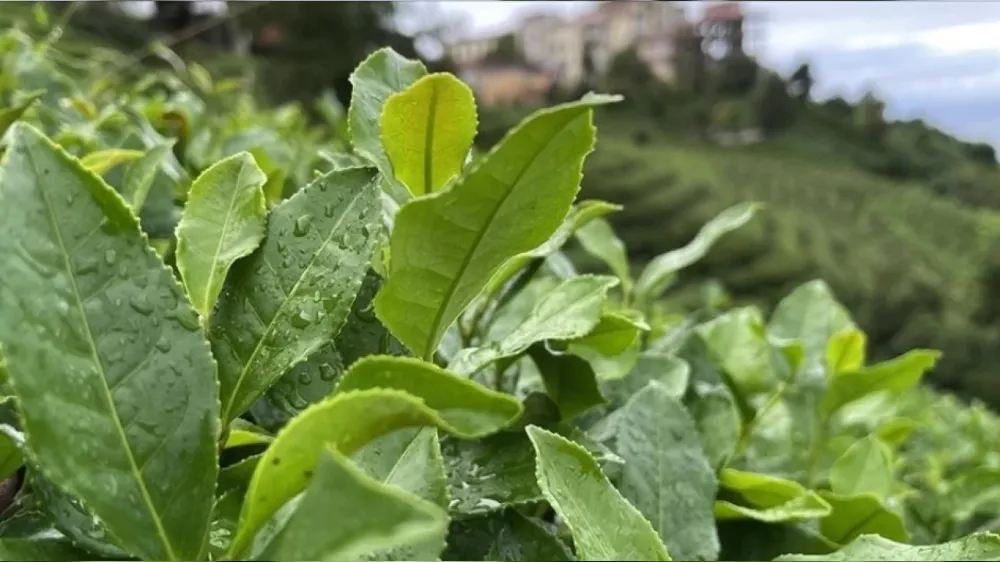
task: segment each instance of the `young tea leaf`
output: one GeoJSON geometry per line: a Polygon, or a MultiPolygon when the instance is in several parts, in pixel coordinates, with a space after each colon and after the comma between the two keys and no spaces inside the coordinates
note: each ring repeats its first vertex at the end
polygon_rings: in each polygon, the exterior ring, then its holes
{"type": "Polygon", "coordinates": [[[845,405],[874,392],[882,391],[899,392],[911,388],[919,382],[924,373],[932,368],[941,356],[940,352],[928,350],[913,350],[893,359],[856,370],[839,373],[832,378],[820,404],[821,414],[828,417],[845,405]]]}
{"type": "Polygon", "coordinates": [[[141,151],[126,149],[106,149],[93,152],[80,159],[80,163],[89,171],[97,175],[103,175],[109,170],[122,164],[131,162],[139,158],[145,154],[141,151]]]}
{"type": "Polygon", "coordinates": [[[366,554],[414,543],[443,538],[447,532],[448,522],[447,514],[440,507],[418,497],[372,479],[334,448],[322,452],[315,467],[316,474],[297,503],[295,510],[259,555],[259,559],[281,561],[310,560],[354,560],[366,554]]]}
{"type": "Polygon", "coordinates": [[[463,375],[471,375],[497,360],[521,354],[534,343],[549,340],[567,340],[584,336],[597,326],[609,289],[618,283],[616,279],[606,276],[588,276],[576,276],[561,283],[540,297],[534,308],[521,324],[502,340],[483,347],[464,349],[450,362],[449,369],[463,375]]]}
{"type": "Polygon", "coordinates": [[[642,272],[636,284],[636,291],[639,297],[647,301],[655,300],[673,281],[678,271],[691,265],[704,257],[715,243],[724,235],[745,225],[759,209],[759,205],[743,203],[733,206],[725,210],[704,225],[692,241],[683,247],[663,254],[653,259],[642,272]]]}
{"type": "Polygon", "coordinates": [[[742,502],[750,505],[741,505],[725,500],[716,501],[714,510],[717,520],[747,518],[765,522],[774,522],[795,521],[822,518],[830,514],[831,506],[815,492],[808,490],[796,482],[762,474],[742,471],[727,468],[720,473],[720,484],[722,488],[738,496],[742,502]]]}
{"type": "Polygon", "coordinates": [[[171,273],[147,244],[136,219],[117,193],[35,129],[21,124],[15,131],[0,183],[0,260],[4,265],[0,278],[0,337],[12,386],[16,391],[31,458],[57,486],[82,500],[127,549],[145,558],[164,560],[198,559],[205,547],[217,468],[218,397],[212,356],[197,321],[197,316],[171,273]]]}
{"type": "Polygon", "coordinates": [[[608,480],[593,457],[582,447],[558,435],[532,425],[526,429],[536,451],[536,467],[539,486],[557,514],[572,532],[577,554],[582,560],[630,560],[641,561],[670,560],[667,550],[657,533],[641,513],[620,494],[608,480]]]}
{"type": "Polygon", "coordinates": [[[381,140],[396,179],[402,182],[415,197],[441,190],[449,180],[461,171],[477,130],[477,118],[475,102],[471,89],[451,74],[436,73],[422,77],[403,91],[388,97],[381,118],[381,140]]]}
{"type": "Polygon", "coordinates": [[[349,132],[355,152],[373,163],[390,184],[389,192],[400,201],[405,200],[406,191],[404,187],[395,185],[392,166],[382,144],[380,130],[381,118],[388,99],[394,94],[402,92],[427,73],[423,63],[405,58],[390,48],[383,48],[376,51],[358,65],[349,78],[352,88],[351,100],[348,111],[349,132]]]}
{"type": "Polygon", "coordinates": [[[694,422],[682,404],[657,382],[651,382],[625,405],[622,416],[618,423],[617,450],[625,462],[619,487],[624,498],[633,504],[651,523],[670,550],[672,556],[680,560],[714,560],[718,558],[719,544],[713,513],[717,484],[714,470],[705,457],[694,422]]]}
{"type": "Polygon", "coordinates": [[[629,269],[629,263],[626,249],[624,243],[615,234],[609,222],[602,218],[595,218],[577,230],[575,234],[583,249],[593,256],[605,262],[611,270],[621,281],[621,287],[626,299],[628,299],[632,289],[633,281],[629,269]]]}
{"type": "Polygon", "coordinates": [[[336,334],[345,321],[367,271],[379,230],[378,178],[372,169],[354,168],[327,173],[272,210],[263,244],[250,255],[235,264],[225,284],[213,317],[212,341],[219,367],[223,420],[227,422],[241,414],[276,381],[293,367],[316,352],[336,334]]]}
{"type": "Polygon", "coordinates": [[[134,213],[138,215],[143,207],[160,167],[171,153],[175,141],[171,140],[168,142],[151,148],[141,157],[130,164],[126,169],[123,185],[122,194],[134,213]]]}
{"type": "Polygon", "coordinates": [[[375,309],[380,319],[403,344],[419,357],[432,357],[445,331],[476,296],[505,261],[542,243],[559,227],[579,189],[583,159],[593,148],[592,107],[617,100],[612,97],[592,97],[536,112],[506,136],[495,149],[481,159],[449,189],[405,204],[397,214],[390,244],[391,256],[387,283],[377,297],[375,309]]]}
{"type": "Polygon", "coordinates": [[[504,561],[541,560],[557,562],[575,560],[566,545],[539,522],[523,515],[515,510],[507,510],[486,515],[453,522],[450,528],[448,546],[442,557],[445,560],[480,561],[504,561]]]}
{"type": "Polygon", "coordinates": [[[837,333],[830,340],[826,349],[826,362],[827,372],[831,375],[859,369],[864,365],[867,339],[865,333],[857,329],[849,329],[837,333]]]}
{"type": "Polygon", "coordinates": [[[554,352],[541,342],[530,347],[528,353],[541,375],[546,392],[558,408],[563,419],[570,419],[578,416],[595,406],[605,403],[599,387],[595,372],[586,360],[571,354],[554,352]]]}
{"type": "Polygon", "coordinates": [[[179,272],[193,304],[207,327],[211,313],[230,268],[236,260],[253,252],[264,237],[267,213],[262,188],[267,179],[248,152],[242,152],[213,164],[195,180],[190,188],[186,205],[176,233],[177,242],[176,259],[179,272]]]}
{"type": "Polygon", "coordinates": [[[849,329],[857,329],[845,308],[837,301],[828,285],[819,279],[799,286],[778,303],[769,321],[769,332],[772,336],[786,340],[797,340],[803,342],[805,355],[804,365],[807,370],[822,373],[826,363],[828,342],[835,335],[849,329]]]}

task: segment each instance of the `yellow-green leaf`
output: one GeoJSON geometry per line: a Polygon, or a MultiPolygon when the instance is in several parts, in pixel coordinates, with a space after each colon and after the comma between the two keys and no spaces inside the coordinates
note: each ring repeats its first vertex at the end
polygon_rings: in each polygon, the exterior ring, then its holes
{"type": "Polygon", "coordinates": [[[206,325],[230,268],[236,260],[253,252],[264,237],[267,211],[262,188],[267,179],[248,152],[242,152],[217,162],[200,175],[192,184],[184,211],[176,232],[177,242],[176,256],[177,266],[192,302],[206,325]]]}
{"type": "Polygon", "coordinates": [[[864,365],[866,349],[866,335],[856,327],[836,333],[830,340],[826,349],[826,364],[829,375],[833,375],[843,372],[857,370],[864,365]]]}
{"type": "Polygon", "coordinates": [[[832,464],[829,477],[831,489],[837,494],[848,495],[871,493],[882,500],[892,492],[894,484],[892,454],[888,447],[877,438],[870,435],[855,442],[832,464]]]}
{"type": "Polygon", "coordinates": [[[80,161],[83,166],[90,171],[98,175],[102,175],[109,170],[119,165],[133,161],[143,156],[143,152],[138,150],[122,149],[106,149],[93,152],[83,157],[80,161]]]}
{"type": "Polygon", "coordinates": [[[820,521],[820,530],[824,537],[838,544],[845,544],[862,535],[869,534],[876,534],[892,540],[909,541],[909,535],[900,516],[889,509],[873,494],[861,494],[846,496],[823,490],[820,495],[831,507],[831,513],[820,521]]]}
{"type": "Polygon", "coordinates": [[[820,404],[820,409],[823,416],[828,417],[844,405],[877,391],[900,392],[911,388],[919,382],[925,372],[934,367],[941,355],[939,351],[925,350],[913,350],[891,360],[851,371],[839,373],[832,378],[820,404]]]}
{"type": "Polygon", "coordinates": [[[626,248],[621,239],[617,237],[609,222],[602,218],[596,218],[577,230],[574,234],[585,251],[605,262],[611,270],[621,281],[621,287],[626,299],[628,299],[633,283],[629,268],[629,263],[626,248]]]}
{"type": "Polygon", "coordinates": [[[405,90],[389,97],[381,117],[381,140],[396,179],[402,182],[414,196],[419,196],[438,191],[453,177],[461,171],[477,131],[477,116],[473,93],[464,83],[448,73],[435,73],[420,78],[405,90]]]}
{"type": "Polygon", "coordinates": [[[830,554],[820,555],[790,554],[778,557],[774,561],[803,562],[832,562],[870,560],[893,562],[924,562],[947,561],[958,562],[992,560],[1000,560],[1000,536],[992,533],[977,533],[941,544],[913,546],[870,534],[859,537],[840,550],[830,554]]]}
{"type": "Polygon", "coordinates": [[[830,513],[831,509],[830,505],[814,492],[805,488],[796,482],[758,473],[749,472],[726,468],[720,473],[720,486],[725,490],[739,497],[739,505],[735,501],[721,500],[715,502],[714,512],[717,519],[752,519],[765,522],[777,522],[815,519],[824,517],[830,513]]]}

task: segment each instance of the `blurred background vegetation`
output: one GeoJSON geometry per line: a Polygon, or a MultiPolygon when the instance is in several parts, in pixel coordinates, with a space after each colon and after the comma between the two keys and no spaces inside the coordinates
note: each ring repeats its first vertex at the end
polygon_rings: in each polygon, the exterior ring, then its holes
{"type": "MultiPolygon", "coordinates": [[[[611,217],[636,267],[663,251],[686,244],[704,222],[734,202],[754,200],[766,203],[766,213],[721,243],[704,262],[684,272],[674,307],[680,312],[702,305],[707,297],[728,304],[756,303],[768,308],[797,284],[817,277],[827,281],[867,333],[873,362],[916,347],[942,349],[945,357],[930,379],[939,387],[1000,407],[1000,387],[992,382],[1000,365],[1000,255],[993,251],[1000,237],[1000,175],[993,146],[959,140],[921,121],[888,121],[882,103],[874,92],[855,103],[840,98],[814,99],[809,64],[781,76],[738,50],[716,59],[704,53],[697,35],[678,42],[675,82],[668,84],[658,81],[632,49],[617,54],[605,75],[586,80],[597,89],[625,95],[627,101],[598,113],[599,143],[586,168],[582,196],[623,203],[625,210],[611,217]],[[738,141],[747,132],[754,142],[738,141]]],[[[67,21],[60,49],[98,56],[102,49],[123,54],[124,63],[108,66],[109,80],[135,79],[151,69],[197,60],[216,80],[235,79],[265,105],[297,104],[308,118],[320,125],[333,106],[315,103],[324,92],[332,92],[345,107],[350,95],[349,72],[373,49],[389,45],[405,56],[419,57],[418,43],[441,40],[444,25],[429,14],[404,35],[391,22],[405,2],[232,2],[225,12],[199,13],[191,3],[158,1],[147,19],[136,18],[114,3],[2,4],[0,26],[17,27],[39,39],[51,31],[50,19],[67,21]]],[[[479,148],[487,148],[531,108],[515,106],[481,108],[479,148]]],[[[492,61],[517,61],[516,47],[510,41],[499,43],[492,61]]],[[[547,104],[574,98],[585,92],[550,89],[547,104]]],[[[432,70],[456,69],[446,57],[425,61],[432,70]]],[[[583,251],[573,256],[585,270],[589,265],[583,251]]]]}

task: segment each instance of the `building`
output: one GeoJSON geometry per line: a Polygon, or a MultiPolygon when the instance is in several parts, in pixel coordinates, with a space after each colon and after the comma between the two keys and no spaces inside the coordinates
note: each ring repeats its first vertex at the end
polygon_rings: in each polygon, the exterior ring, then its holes
{"type": "Polygon", "coordinates": [[[495,62],[480,62],[460,67],[459,77],[477,93],[478,101],[486,106],[500,106],[519,105],[535,106],[544,104],[546,95],[554,84],[553,75],[530,64],[495,62]]]}
{"type": "MultiPolygon", "coordinates": [[[[628,48],[635,47],[640,58],[647,63],[655,76],[665,81],[673,80],[674,33],[687,22],[683,8],[672,2],[648,0],[601,2],[594,11],[569,21],[554,15],[540,14],[524,18],[514,31],[515,41],[528,63],[550,74],[558,85],[567,89],[577,87],[606,73],[616,55],[628,48]]],[[[449,54],[459,66],[472,67],[497,46],[497,37],[488,37],[459,42],[450,46],[449,54]]]]}

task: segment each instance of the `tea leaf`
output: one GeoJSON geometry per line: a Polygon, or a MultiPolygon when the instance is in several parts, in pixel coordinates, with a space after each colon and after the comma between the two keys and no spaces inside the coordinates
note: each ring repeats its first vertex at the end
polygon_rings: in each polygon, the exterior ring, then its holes
{"type": "Polygon", "coordinates": [[[137,220],[119,195],[35,129],[21,124],[15,131],[0,184],[0,259],[5,265],[0,280],[0,335],[11,383],[17,394],[30,457],[58,487],[82,500],[130,550],[146,558],[168,560],[199,558],[205,545],[217,470],[218,399],[213,360],[194,313],[176,280],[145,241],[137,220]]]}
{"type": "Polygon", "coordinates": [[[821,411],[824,416],[829,416],[846,404],[877,391],[899,392],[910,388],[917,384],[925,372],[933,367],[941,356],[940,352],[927,350],[914,350],[891,360],[856,370],[839,373],[832,378],[820,404],[821,411]]]}
{"type": "Polygon", "coordinates": [[[682,404],[657,382],[651,382],[625,405],[622,416],[618,423],[617,450],[625,462],[619,487],[624,498],[630,502],[646,517],[669,547],[672,556],[681,560],[716,560],[719,553],[719,541],[714,523],[713,508],[717,487],[715,471],[705,458],[694,423],[682,404]]]}
{"type": "Polygon", "coordinates": [[[267,213],[262,188],[267,179],[248,152],[242,152],[214,164],[195,179],[189,191],[188,200],[176,232],[177,244],[176,259],[179,272],[193,304],[207,327],[209,318],[230,268],[236,260],[253,252],[264,237],[267,213]]]}
{"type": "Polygon", "coordinates": [[[777,304],[768,326],[770,334],[780,339],[801,341],[805,351],[804,366],[809,371],[822,373],[826,362],[826,352],[829,340],[835,335],[846,330],[857,328],[848,313],[841,304],[837,302],[828,285],[824,281],[816,280],[799,286],[777,304]]]}
{"type": "Polygon", "coordinates": [[[673,281],[678,271],[691,265],[704,257],[715,243],[725,234],[743,226],[752,218],[760,207],[760,205],[743,203],[730,207],[702,226],[695,238],[684,247],[659,255],[650,262],[642,272],[636,284],[637,295],[646,300],[656,299],[673,281]]]}
{"type": "Polygon", "coordinates": [[[538,522],[513,510],[508,510],[453,522],[450,529],[448,546],[443,556],[443,560],[519,561],[524,560],[567,561],[575,560],[566,545],[538,522]]]}
{"type": "Polygon", "coordinates": [[[845,544],[864,534],[877,534],[893,540],[908,541],[909,535],[900,516],[886,508],[874,494],[862,494],[846,496],[824,491],[820,494],[832,509],[829,515],[820,520],[820,530],[825,538],[839,544],[845,544]]]}
{"type": "Polygon", "coordinates": [[[499,359],[519,355],[536,342],[548,340],[566,340],[584,336],[597,326],[605,303],[608,289],[619,283],[615,278],[604,276],[577,276],[563,282],[539,298],[532,311],[516,328],[500,341],[483,347],[462,349],[449,365],[449,369],[459,374],[470,375],[499,359]]]}
{"type": "Polygon", "coordinates": [[[235,264],[227,280],[213,316],[211,338],[219,367],[223,420],[227,422],[241,414],[280,377],[321,348],[343,325],[367,271],[380,228],[378,180],[372,169],[353,168],[325,174],[271,211],[263,244],[250,255],[235,264]]]}
{"type": "Polygon", "coordinates": [[[512,257],[536,247],[550,237],[562,222],[579,188],[583,159],[593,148],[592,107],[616,100],[609,97],[592,97],[537,112],[524,121],[448,189],[433,195],[409,201],[398,212],[390,241],[391,258],[387,283],[376,298],[376,312],[386,327],[418,357],[432,357],[445,331],[479,293],[502,264],[512,257]],[[561,166],[550,166],[551,161],[561,161],[561,166]]]}
{"type": "Polygon", "coordinates": [[[369,477],[335,449],[328,449],[321,454],[315,467],[316,474],[296,505],[295,510],[258,557],[265,560],[351,560],[372,552],[443,537],[447,531],[448,521],[446,513],[434,504],[392,486],[380,483],[369,477]],[[330,517],[330,513],[351,514],[350,517],[330,517]]]}
{"type": "Polygon", "coordinates": [[[667,549],[650,524],[635,507],[631,504],[614,488],[591,455],[582,447],[558,435],[532,425],[526,429],[536,451],[536,465],[538,484],[547,499],[566,526],[572,531],[577,554],[582,560],[670,560],[667,549]]]}
{"type": "Polygon", "coordinates": [[[463,438],[481,437],[496,432],[513,422],[521,413],[520,403],[502,394],[493,392],[427,364],[427,371],[421,373],[416,365],[406,365],[397,357],[390,363],[375,357],[368,367],[358,361],[340,383],[375,384],[386,381],[414,388],[416,395],[394,389],[375,388],[368,390],[346,392],[339,387],[336,396],[308,408],[290,422],[263,455],[251,480],[241,518],[241,526],[230,553],[234,557],[245,549],[249,540],[266,520],[283,504],[304,488],[324,446],[333,445],[343,454],[350,455],[372,440],[399,428],[419,426],[433,426],[463,438]],[[398,376],[379,374],[379,365],[401,368],[398,376]],[[423,385],[406,381],[406,374],[422,375],[423,385]],[[362,375],[350,375],[356,369],[362,369],[362,375]]]}
{"type": "Polygon", "coordinates": [[[554,353],[543,344],[539,343],[530,347],[528,353],[541,375],[546,393],[558,407],[561,415],[566,420],[582,414],[591,408],[605,402],[599,387],[596,375],[586,360],[567,353],[554,353]]]}
{"type": "Polygon", "coordinates": [[[826,365],[828,374],[835,374],[859,369],[865,364],[866,338],[865,333],[857,329],[849,329],[837,333],[830,339],[826,349],[826,365]]]}
{"type": "Polygon", "coordinates": [[[45,90],[37,90],[31,92],[24,96],[20,102],[10,107],[0,109],[0,136],[5,135],[8,130],[17,120],[21,118],[28,109],[40,98],[45,94],[45,90]]]}
{"type": "Polygon", "coordinates": [[[137,216],[141,211],[161,165],[170,154],[174,144],[173,139],[167,143],[150,148],[144,155],[133,162],[126,169],[123,185],[122,195],[137,216]]]}
{"type": "Polygon", "coordinates": [[[405,90],[388,97],[381,118],[381,140],[396,179],[402,182],[415,197],[441,190],[449,180],[461,171],[477,130],[476,106],[471,89],[451,74],[435,73],[420,78],[405,90]]]}
{"type": "Polygon", "coordinates": [[[722,488],[738,495],[749,506],[739,505],[730,501],[716,501],[714,511],[717,519],[736,519],[747,518],[765,522],[795,521],[822,518],[831,513],[831,506],[814,492],[805,488],[796,482],[762,474],[742,471],[728,468],[720,473],[720,484],[722,488]]]}
{"type": "Polygon", "coordinates": [[[106,149],[90,153],[83,157],[80,161],[81,165],[89,171],[97,175],[102,175],[111,169],[119,165],[133,161],[144,155],[142,151],[126,149],[106,149]]]}
{"type": "Polygon", "coordinates": [[[924,562],[949,561],[960,562],[971,561],[1000,560],[1000,536],[992,533],[977,533],[937,545],[913,546],[896,542],[874,535],[861,536],[839,551],[825,555],[812,555],[790,554],[777,557],[776,561],[794,561],[809,562],[865,560],[874,560],[894,562],[924,562]]]}
{"type": "MultiPolygon", "coordinates": [[[[393,178],[393,169],[382,145],[380,131],[381,119],[386,103],[393,94],[403,92],[415,82],[426,75],[426,70],[422,62],[406,59],[390,48],[384,48],[376,51],[358,65],[349,78],[352,88],[351,100],[348,110],[348,125],[354,152],[372,162],[385,178],[393,178]]],[[[395,198],[405,194],[405,188],[399,185],[399,189],[390,188],[390,192],[395,198]]]]}
{"type": "Polygon", "coordinates": [[[620,280],[623,293],[627,300],[631,292],[633,282],[631,277],[626,249],[623,242],[615,234],[609,222],[602,218],[595,218],[577,230],[575,234],[583,249],[593,256],[602,260],[620,280]]]}
{"type": "Polygon", "coordinates": [[[836,494],[847,495],[870,493],[882,500],[891,493],[894,483],[892,461],[892,454],[888,447],[874,436],[868,436],[855,442],[836,460],[831,468],[829,477],[831,488],[836,494]]]}

